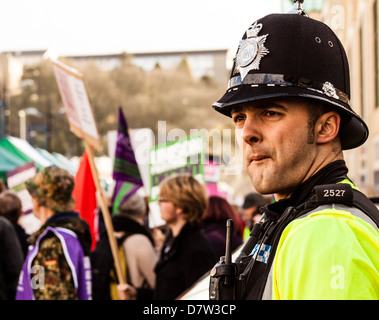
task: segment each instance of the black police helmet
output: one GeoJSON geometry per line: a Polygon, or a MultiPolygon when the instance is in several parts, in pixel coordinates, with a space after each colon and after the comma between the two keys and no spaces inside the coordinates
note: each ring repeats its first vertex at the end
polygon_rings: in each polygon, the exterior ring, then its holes
{"type": "Polygon", "coordinates": [[[333,107],[341,114],[340,140],[343,150],[355,148],[363,144],[368,139],[368,129],[366,124],[352,109],[350,105],[350,84],[348,60],[344,48],[335,34],[328,26],[321,22],[299,14],[270,14],[258,20],[246,31],[241,40],[236,55],[227,91],[221,99],[213,104],[213,108],[223,114],[230,116],[231,107],[245,102],[278,97],[301,97],[319,100],[333,107]]]}

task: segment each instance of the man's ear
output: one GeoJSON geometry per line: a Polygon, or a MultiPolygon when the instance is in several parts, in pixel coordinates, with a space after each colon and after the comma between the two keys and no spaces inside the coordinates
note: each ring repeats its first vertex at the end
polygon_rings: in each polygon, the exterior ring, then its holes
{"type": "Polygon", "coordinates": [[[341,118],[337,111],[330,111],[320,116],[316,123],[315,127],[316,139],[316,143],[322,144],[327,143],[334,140],[338,135],[340,126],[341,118]]]}

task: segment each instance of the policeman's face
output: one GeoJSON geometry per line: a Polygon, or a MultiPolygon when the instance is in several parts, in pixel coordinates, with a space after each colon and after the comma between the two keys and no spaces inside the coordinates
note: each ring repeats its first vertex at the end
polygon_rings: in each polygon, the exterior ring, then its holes
{"type": "Polygon", "coordinates": [[[313,129],[308,127],[308,109],[303,101],[296,99],[271,99],[246,103],[232,110],[232,117],[235,124],[237,141],[243,153],[244,165],[257,192],[264,194],[274,193],[277,199],[285,198],[289,196],[296,186],[310,176],[312,164],[316,156],[316,150],[314,139],[309,139],[313,129]]]}

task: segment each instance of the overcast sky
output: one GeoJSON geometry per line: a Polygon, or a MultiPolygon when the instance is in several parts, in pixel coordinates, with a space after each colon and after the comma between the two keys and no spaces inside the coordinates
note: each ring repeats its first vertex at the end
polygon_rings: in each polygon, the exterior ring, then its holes
{"type": "Polygon", "coordinates": [[[282,10],[280,0],[193,0],[189,1],[175,0],[62,0],[2,0],[0,6],[0,51],[53,49],[60,55],[71,55],[117,53],[124,51],[132,53],[143,52],[192,50],[221,49],[236,49],[239,39],[247,28],[257,19],[269,13],[276,13],[282,10]]]}

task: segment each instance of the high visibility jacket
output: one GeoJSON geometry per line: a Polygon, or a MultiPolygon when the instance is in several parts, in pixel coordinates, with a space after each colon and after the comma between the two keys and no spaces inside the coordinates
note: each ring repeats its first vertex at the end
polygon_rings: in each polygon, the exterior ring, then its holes
{"type": "Polygon", "coordinates": [[[379,209],[347,179],[343,177],[343,166],[336,162],[322,170],[313,179],[302,185],[290,200],[286,200],[261,208],[263,215],[261,221],[255,225],[248,240],[233,264],[222,260],[212,269],[209,293],[212,300],[235,299],[351,299],[379,299],[379,209]],[[234,282],[232,286],[223,286],[225,277],[233,278],[234,282]],[[298,201],[296,197],[303,200],[298,201]]]}
{"type": "Polygon", "coordinates": [[[294,220],[286,227],[281,236],[272,267],[272,299],[329,299],[379,299],[379,235],[378,230],[368,218],[359,218],[360,210],[339,204],[338,205],[326,205],[318,208],[304,217],[294,220]]]}

